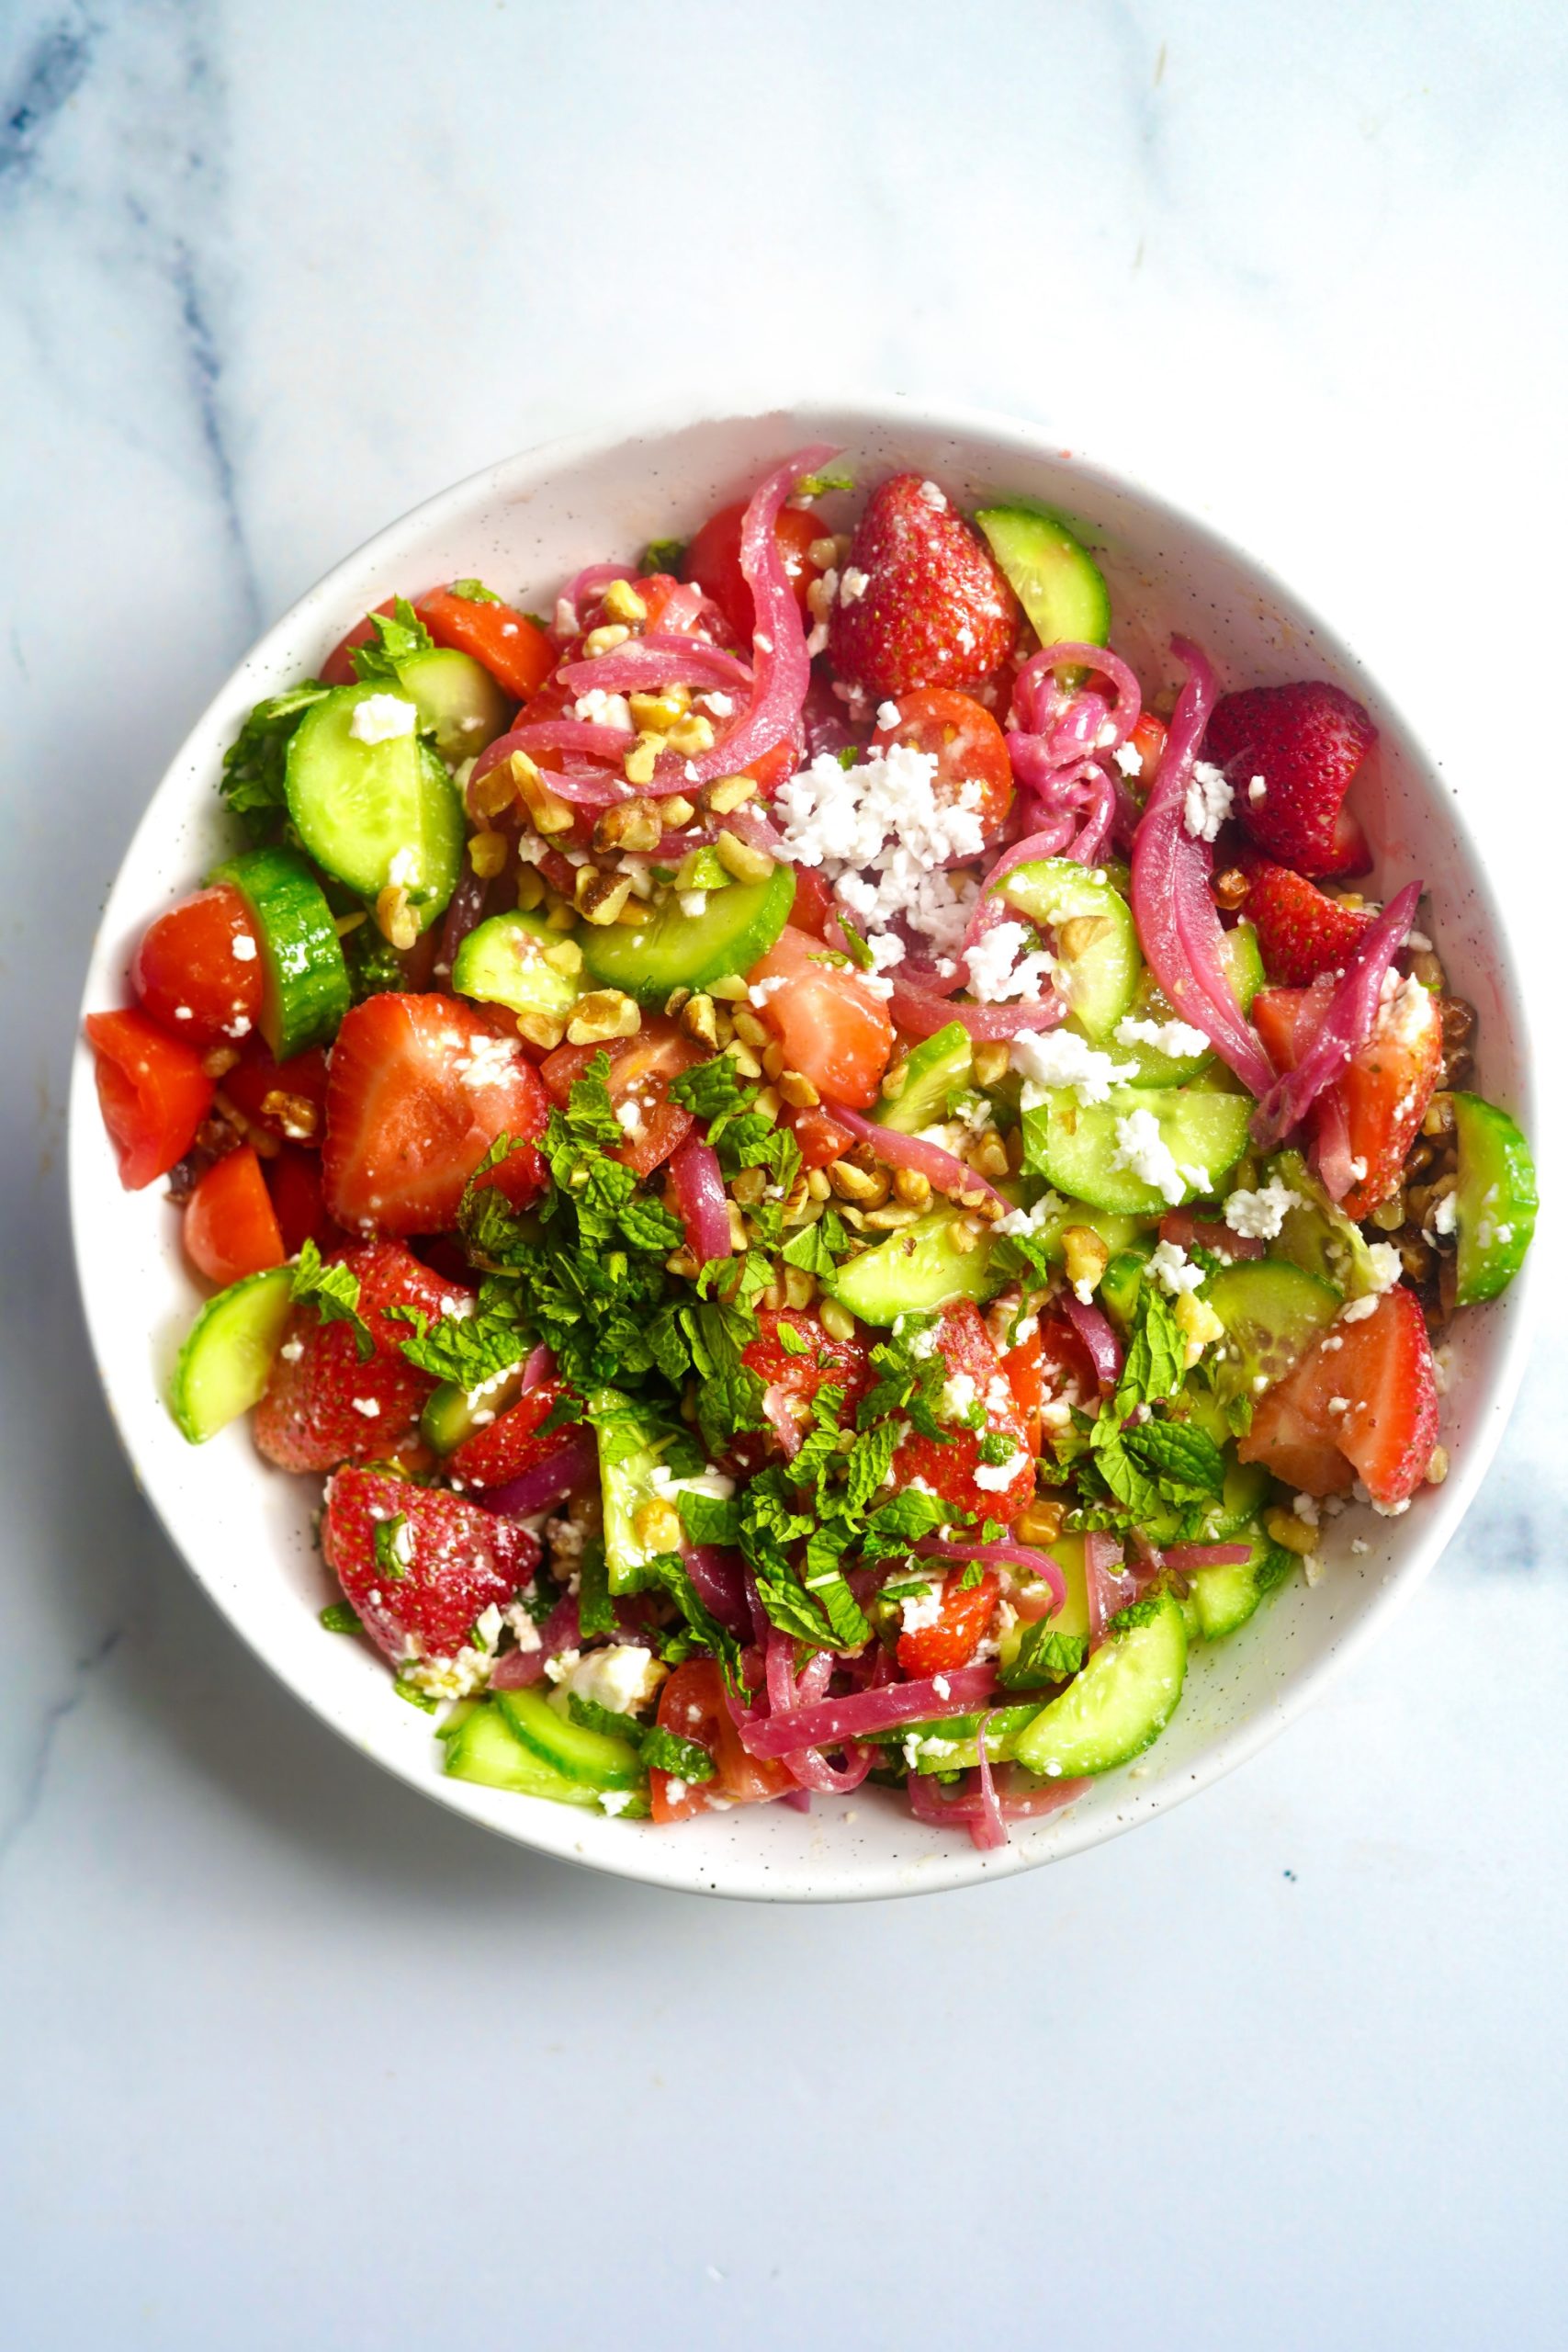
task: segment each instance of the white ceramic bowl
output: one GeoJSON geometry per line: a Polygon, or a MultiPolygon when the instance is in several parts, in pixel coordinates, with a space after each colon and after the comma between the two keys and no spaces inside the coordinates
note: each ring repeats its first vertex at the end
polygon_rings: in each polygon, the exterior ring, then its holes
{"type": "MultiPolygon", "coordinates": [[[[1008,1849],[981,1857],[963,1837],[920,1826],[892,1794],[867,1789],[848,1801],[712,1815],[669,1830],[603,1818],[444,1779],[428,1720],[393,1697],[383,1663],[360,1643],[322,1634],[316,1620],[330,1586],[310,1536],[318,1487],[263,1465],[242,1422],[197,1450],[178,1436],[161,1401],[170,1363],[197,1301],[160,1192],[122,1193],[97,1114],[89,1056],[79,1048],[71,1104],[71,1198],[86,1318],[112,1412],[142,1486],[195,1575],[250,1645],[308,1705],[367,1754],[433,1798],[509,1838],[592,1867],[674,1887],[761,1898],[848,1899],[945,1888],[1061,1859],[1152,1817],[1239,1764],[1276,1734],[1414,1589],[1456,1530],[1497,1444],[1521,1367],[1525,1285],[1459,1322],[1443,1425],[1453,1471],[1396,1521],[1351,1512],[1325,1531],[1325,1576],[1311,1591],[1296,1578],[1230,1641],[1196,1650],[1176,1721],[1138,1766],[1109,1776],[1061,1815],[1015,1826],[1008,1849]]],[[[1356,801],[1391,875],[1423,874],[1450,979],[1480,1011],[1478,1085],[1529,1121],[1525,1019],[1503,922],[1448,786],[1348,647],[1258,562],[1122,477],[1053,449],[1041,432],[1006,421],[882,400],[694,421],[688,416],[557,443],[511,458],[442,493],[378,536],[310,590],[246,657],[197,724],[153,795],[110,894],[86,980],[85,1010],[121,1001],[129,954],[151,914],[199,880],[226,838],[214,787],[223,750],[254,701],[311,673],[344,629],[389,594],[477,573],[529,606],[547,606],[560,580],[593,558],[635,555],[650,537],[686,534],[795,446],[840,443],[863,481],[905,467],[936,477],[965,505],[1026,492],[1082,518],[1111,584],[1118,645],[1149,686],[1174,673],[1165,646],[1173,629],[1199,639],[1232,686],[1327,676],[1365,701],[1382,732],[1381,778],[1356,801]]]]}

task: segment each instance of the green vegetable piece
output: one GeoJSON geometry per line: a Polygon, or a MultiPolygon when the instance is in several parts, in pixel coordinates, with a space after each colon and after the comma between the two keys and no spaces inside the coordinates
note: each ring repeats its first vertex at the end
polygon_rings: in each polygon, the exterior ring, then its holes
{"type": "Polygon", "coordinates": [[[1249,1405],[1292,1369],[1338,1314],[1342,1295],[1333,1284],[1287,1261],[1268,1259],[1234,1264],[1210,1279],[1204,1298],[1225,1328],[1228,1345],[1224,1354],[1214,1352],[1211,1374],[1214,1393],[1224,1406],[1249,1405]]]}
{"type": "Polygon", "coordinates": [[[1199,1569],[1190,1580],[1202,1637],[1211,1641],[1224,1638],[1250,1619],[1266,1594],[1286,1579],[1296,1564],[1296,1555],[1271,1543],[1258,1531],[1249,1531],[1254,1547],[1247,1562],[1199,1569]]]}
{"type": "Polygon", "coordinates": [[[637,1747],[626,1739],[592,1729],[558,1710],[537,1686],[496,1693],[496,1702],[511,1734],[524,1746],[570,1781],[595,1791],[640,1789],[646,1777],[637,1747]]]}
{"type": "Polygon", "coordinates": [[[289,850],[262,846],[217,866],[208,879],[233,887],[244,900],[257,936],[264,985],[259,1027],[274,1059],[283,1061],[314,1045],[330,1043],[351,1004],[351,988],[344,954],[328,900],[302,857],[289,850]]]}
{"type": "Polygon", "coordinates": [[[1077,535],[1060,515],[1030,501],[1012,501],[979,511],[975,518],[1044,647],[1063,640],[1104,646],[1111,631],[1111,602],[1104,578],[1077,535]]]}
{"type": "Polygon", "coordinates": [[[897,1095],[880,1101],[874,1114],[876,1123],[896,1132],[910,1136],[948,1120],[955,1099],[973,1091],[973,1048],[967,1031],[956,1021],[918,1044],[908,1056],[904,1065],[904,1080],[897,1095]]]}
{"type": "Polygon", "coordinates": [[[422,926],[427,928],[444,910],[460,874],[466,820],[459,796],[438,755],[415,731],[379,735],[380,710],[355,721],[366,704],[407,702],[413,721],[419,717],[412,696],[402,696],[382,683],[369,683],[334,690],[310,709],[289,743],[286,781],[289,814],[307,852],[325,871],[370,903],[390,886],[401,887],[422,926]]]}
{"type": "MultiPolygon", "coordinates": [[[[1135,1073],[1129,1081],[1134,1085],[1161,1087],[1184,1084],[1215,1066],[1213,1048],[1204,1046],[1186,1056],[1171,1056],[1145,1040],[1111,1039],[1117,1060],[1133,1063],[1135,1073]]],[[[1263,967],[1253,925],[1244,921],[1222,935],[1221,955],[1243,1012],[1247,1010],[1263,980],[1263,967]]],[[[1127,1018],[1160,1027],[1179,1018],[1151,971],[1145,967],[1127,1018]]]]}
{"type": "Polygon", "coordinates": [[[1158,1216],[1168,1204],[1162,1189],[1129,1166],[1119,1137],[1120,1123],[1136,1117],[1140,1127],[1150,1120],[1181,1180],[1183,1203],[1212,1196],[1246,1148],[1251,1102],[1247,1095],[1213,1092],[1197,1087],[1144,1088],[1128,1085],[1113,1087],[1106,1102],[1085,1107],[1071,1088],[1054,1088],[1023,1114],[1026,1166],[1043,1176],[1060,1193],[1100,1208],[1129,1216],[1158,1216]]]}
{"type": "Polygon", "coordinates": [[[1539,1202],[1533,1159],[1523,1134],[1507,1114],[1476,1095],[1461,1091],[1452,1096],[1459,1150],[1455,1219],[1457,1238],[1457,1303],[1462,1306],[1494,1298],[1505,1289],[1522,1265],[1533,1235],[1539,1202]]]}
{"type": "Polygon", "coordinates": [[[493,1699],[478,1705],[453,1726],[450,1716],[443,1728],[444,1769],[448,1775],[514,1793],[581,1807],[597,1808],[599,1792],[592,1787],[570,1780],[534,1748],[524,1744],[512,1730],[493,1699]]]}
{"type": "Polygon", "coordinates": [[[500,1003],[515,1012],[553,1020],[567,1019],[581,992],[578,976],[548,959],[562,944],[562,934],[536,914],[518,911],[498,914],[479,924],[460,944],[452,967],[453,991],[478,1001],[500,1003]]]}
{"type": "Polygon", "coordinates": [[[930,1311],[965,1297],[982,1303],[1004,1287],[1009,1274],[992,1263],[992,1243],[988,1229],[975,1236],[963,1212],[944,1203],[863,1253],[821,1276],[823,1286],[863,1322],[887,1329],[903,1314],[930,1311]],[[955,1238],[962,1226],[976,1246],[964,1250],[955,1238]]]}
{"type": "Polygon", "coordinates": [[[436,749],[443,760],[453,765],[475,757],[504,730],[514,706],[479,662],[457,649],[438,648],[400,660],[396,664],[397,684],[416,701],[422,727],[432,731],[436,749]]]}
{"type": "Polygon", "coordinates": [[[1059,967],[1055,986],[1067,1001],[1077,1026],[1094,1044],[1107,1042],[1134,1002],[1144,968],[1134,917],[1126,900],[1102,875],[1067,859],[1047,859],[1016,867],[996,887],[1008,904],[1049,936],[1059,967]]]}
{"type": "Polygon", "coordinates": [[[190,1443],[202,1443],[258,1402],[266,1386],[288,1317],[293,1270],[286,1265],[245,1276],[205,1303],[179,1353],[171,1387],[170,1408],[176,1425],[190,1443]]]}
{"type": "Polygon", "coordinates": [[[778,940],[795,900],[793,868],[782,864],[761,883],[732,884],[714,892],[702,914],[683,914],[677,893],[668,892],[650,903],[646,925],[585,925],[578,935],[587,967],[597,984],[618,988],[650,1008],[660,1008],[677,986],[700,990],[730,974],[748,972],[778,940]]]}
{"type": "Polygon", "coordinates": [[[1031,1771],[1052,1779],[1101,1774],[1133,1759],[1159,1736],[1179,1701],[1186,1668],[1187,1635],[1181,1610],[1170,1594],[1160,1594],[1135,1605],[1113,1620],[1106,1638],[1066,1690],[1042,1709],[1016,1744],[1016,1760],[1031,1771]]]}

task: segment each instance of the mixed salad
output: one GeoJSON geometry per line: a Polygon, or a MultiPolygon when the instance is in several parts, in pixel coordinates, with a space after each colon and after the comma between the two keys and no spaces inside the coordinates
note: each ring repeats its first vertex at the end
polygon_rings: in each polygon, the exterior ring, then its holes
{"type": "Polygon", "coordinates": [[[534,1796],[667,1824],[705,1810],[882,1785],[986,1848],[1142,1752],[1178,1707],[1190,1647],[1231,1636],[1288,1576],[1319,1577],[1323,1524],[1344,1510],[1403,1513],[1448,1467],[1438,1425],[1449,1318],[1505,1287],[1529,1248],[1536,1204],[1529,1151],[1509,1115],[1468,1089],[1474,1012],[1450,993],[1410,877],[1377,903],[1360,888],[1372,852],[1347,796],[1378,753],[1368,712],[1328,683],[1222,688],[1199,646],[1174,639],[1171,675],[1140,679],[1110,646],[1111,599],[1081,531],[1024,500],[963,515],[939,483],[905,472],[874,484],[848,532],[852,486],[807,448],[680,544],[582,570],[538,616],[466,579],[369,613],[308,682],[255,707],[223,763],[235,852],[143,936],[126,1007],[87,1019],[104,1117],[128,1187],[166,1178],[192,1267],[212,1286],[173,1374],[172,1412],[193,1443],[244,1413],[267,1462],[320,1481],[326,1633],[374,1644],[402,1698],[433,1712],[447,1772],[534,1796]]]}

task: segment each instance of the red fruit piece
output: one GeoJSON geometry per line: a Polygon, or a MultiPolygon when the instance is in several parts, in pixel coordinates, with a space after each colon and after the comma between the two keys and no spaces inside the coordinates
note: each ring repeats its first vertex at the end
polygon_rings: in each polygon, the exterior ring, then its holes
{"type": "MultiPolygon", "coordinates": [[[[858,1335],[847,1341],[831,1339],[815,1317],[802,1310],[758,1310],[758,1336],[748,1343],[741,1355],[744,1365],[757,1374],[804,1434],[810,1423],[809,1404],[823,1388],[830,1385],[845,1391],[840,1420],[852,1420],[854,1408],[870,1385],[866,1348],[858,1335]],[[802,1352],[792,1353],[779,1335],[787,1329],[800,1340],[802,1352]]],[[[736,1449],[738,1460],[750,1461],[768,1445],[765,1432],[757,1441],[742,1437],[736,1449]]]]}
{"type": "Polygon", "coordinates": [[[1389,1510],[1407,1501],[1424,1479],[1438,1435],[1438,1396],[1431,1347],[1419,1302],[1402,1286],[1380,1297],[1371,1314],[1355,1320],[1339,1317],[1323,1340],[1258,1403],[1249,1432],[1237,1442],[1241,1459],[1260,1462],[1287,1482],[1315,1495],[1345,1490],[1358,1475],[1375,1501],[1389,1510]]]}
{"type": "Polygon", "coordinates": [[[980,1426],[971,1429],[955,1420],[945,1443],[914,1432],[904,1439],[893,1457],[892,1474],[900,1491],[918,1478],[952,1507],[1010,1525],[1034,1495],[1035,1457],[1028,1447],[1027,1423],[997,1351],[976,1306],[967,1301],[944,1308],[937,1330],[937,1346],[946,1367],[949,1408],[980,1408],[980,1426]],[[982,1442],[992,1433],[1011,1440],[1017,1451],[1002,1464],[982,1463],[982,1442]]]}
{"type": "Polygon", "coordinates": [[[445,1467],[455,1485],[484,1490],[503,1487],[562,1449],[571,1439],[571,1430],[558,1427],[543,1437],[538,1433],[563,1393],[563,1384],[547,1380],[522,1396],[489,1425],[477,1430],[448,1455],[445,1467]]]}
{"type": "Polygon", "coordinates": [[[936,1623],[900,1634],[896,1649],[899,1665],[912,1679],[954,1670],[970,1663],[990,1621],[999,1590],[999,1581],[994,1572],[986,1571],[975,1586],[963,1589],[963,1568],[955,1568],[945,1577],[936,1623]]]}
{"type": "Polygon", "coordinates": [[[1272,981],[1293,987],[1307,987],[1323,973],[1342,967],[1374,919],[1371,913],[1343,907],[1298,873],[1260,857],[1248,856],[1246,867],[1253,878],[1244,910],[1255,925],[1265,969],[1272,981]]]}
{"type": "Polygon", "coordinates": [[[399,1242],[367,1244],[345,1250],[337,1261],[355,1272],[360,1283],[359,1311],[371,1333],[376,1352],[362,1363],[351,1326],[323,1322],[309,1305],[293,1310],[267,1390],[256,1407],[253,1427],[258,1449],[278,1466],[294,1471],[321,1471],[349,1461],[386,1458],[410,1440],[424,1400],[436,1384],[408,1363],[400,1350],[415,1328],[388,1313],[394,1305],[417,1307],[434,1323],[472,1295],[433,1272],[399,1242]]]}
{"type": "MultiPolygon", "coordinates": [[[[1441,1026],[1433,997],[1419,982],[1404,980],[1385,1001],[1372,1035],[1350,1061],[1341,1078],[1321,1096],[1315,1114],[1321,1136],[1342,1133],[1353,1179],[1340,1204],[1347,1215],[1359,1221],[1396,1189],[1404,1161],[1436,1089],[1442,1063],[1441,1026]]],[[[1277,1069],[1292,1069],[1316,1033],[1333,988],[1325,978],[1309,990],[1267,989],[1255,998],[1251,1016],[1277,1069]]]]}
{"type": "Polygon", "coordinates": [[[838,677],[884,697],[927,686],[972,688],[1007,659],[1019,620],[1013,594],[989,553],[939,488],[913,472],[892,477],[874,492],[857,526],[829,622],[829,651],[838,677]]]}
{"type": "Polygon", "coordinates": [[[419,1655],[450,1658],[468,1644],[475,1621],[489,1606],[505,1606],[534,1577],[541,1554],[537,1539],[528,1531],[441,1489],[423,1487],[389,1473],[349,1467],[337,1473],[330,1483],[321,1530],[321,1552],[373,1640],[395,1661],[419,1655]],[[377,1557],[378,1530],[387,1529],[381,1560],[377,1557]]]}
{"type": "Polygon", "coordinates": [[[547,1105],[537,1074],[511,1040],[499,1035],[479,1013],[453,997],[388,992],[371,997],[347,1013],[333,1048],[321,1166],[326,1206],[339,1224],[352,1230],[408,1235],[441,1232],[453,1227],[466,1183],[502,1131],[525,1141],[494,1172],[493,1182],[518,1207],[543,1189],[546,1169],[533,1142],[544,1130],[547,1105]]]}
{"type": "Polygon", "coordinates": [[[1222,697],[1208,723],[1204,757],[1226,770],[1235,791],[1235,813],[1252,839],[1273,859],[1303,874],[1317,876],[1363,874],[1371,863],[1360,824],[1342,807],[1348,787],[1376,740],[1376,730],[1366,710],[1348,694],[1325,683],[1310,683],[1251,689],[1222,697]],[[1250,791],[1254,777],[1261,777],[1266,789],[1256,799],[1250,791]]]}

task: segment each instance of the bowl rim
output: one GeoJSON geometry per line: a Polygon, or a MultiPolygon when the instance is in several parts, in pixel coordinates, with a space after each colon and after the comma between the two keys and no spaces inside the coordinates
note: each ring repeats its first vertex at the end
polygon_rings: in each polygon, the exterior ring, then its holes
{"type": "MultiPolygon", "coordinates": [[[[291,1694],[360,1754],[428,1799],[505,1840],[609,1876],[677,1891],[762,1901],[841,1902],[941,1892],[1064,1860],[1151,1820],[1237,1770],[1294,1722],[1394,1622],[1453,1538],[1489,1470],[1520,1388],[1539,1298],[1533,1255],[1509,1288],[1499,1354],[1460,1464],[1432,1499],[1418,1533],[1331,1645],[1269,1704],[1215,1737],[1178,1778],[1129,1796],[1113,1814],[1090,1820],[1062,1815],[1048,1848],[1016,1845],[985,1855],[956,1838],[912,1874],[906,1864],[861,1860],[855,1873],[786,1883],[767,1870],[742,1869],[726,1884],[677,1839],[638,1836],[591,1851],[573,1842],[581,1818],[567,1808],[528,1804],[498,1819],[477,1805],[484,1792],[423,1774],[400,1753],[365,1743],[237,1619],[178,1534],[163,1505],[160,1476],[137,1458],[116,1403],[119,1381],[135,1377],[88,1282],[85,1246],[94,1189],[107,1180],[91,1060],[81,1029],[122,880],[169,783],[193,759],[243,671],[265,668],[276,647],[363,570],[394,558],[398,547],[510,484],[696,428],[778,421],[781,444],[815,438],[814,417],[851,429],[896,427],[1014,447],[1020,458],[1066,466],[1088,484],[1129,496],[1223,560],[1241,566],[1308,619],[1323,653],[1345,673],[1359,673],[1416,754],[1427,791],[1443,772],[1420,734],[1339,631],[1267,561],[1214,523],[1178,504],[1122,465],[1062,448],[1048,425],[972,404],[928,401],[899,392],[831,392],[816,386],[795,397],[606,409],[592,426],[525,446],[426,497],[372,534],[308,586],[231,667],[165,764],[127,840],[94,931],[74,1037],[68,1117],[68,1200],[77,1290],[95,1368],[131,1473],[174,1550],[235,1633],[291,1694]]],[[[1448,795],[1448,811],[1494,952],[1500,994],[1518,1041],[1520,1120],[1533,1132],[1537,1060],[1530,1010],[1489,869],[1457,795],[1448,795]]]]}

